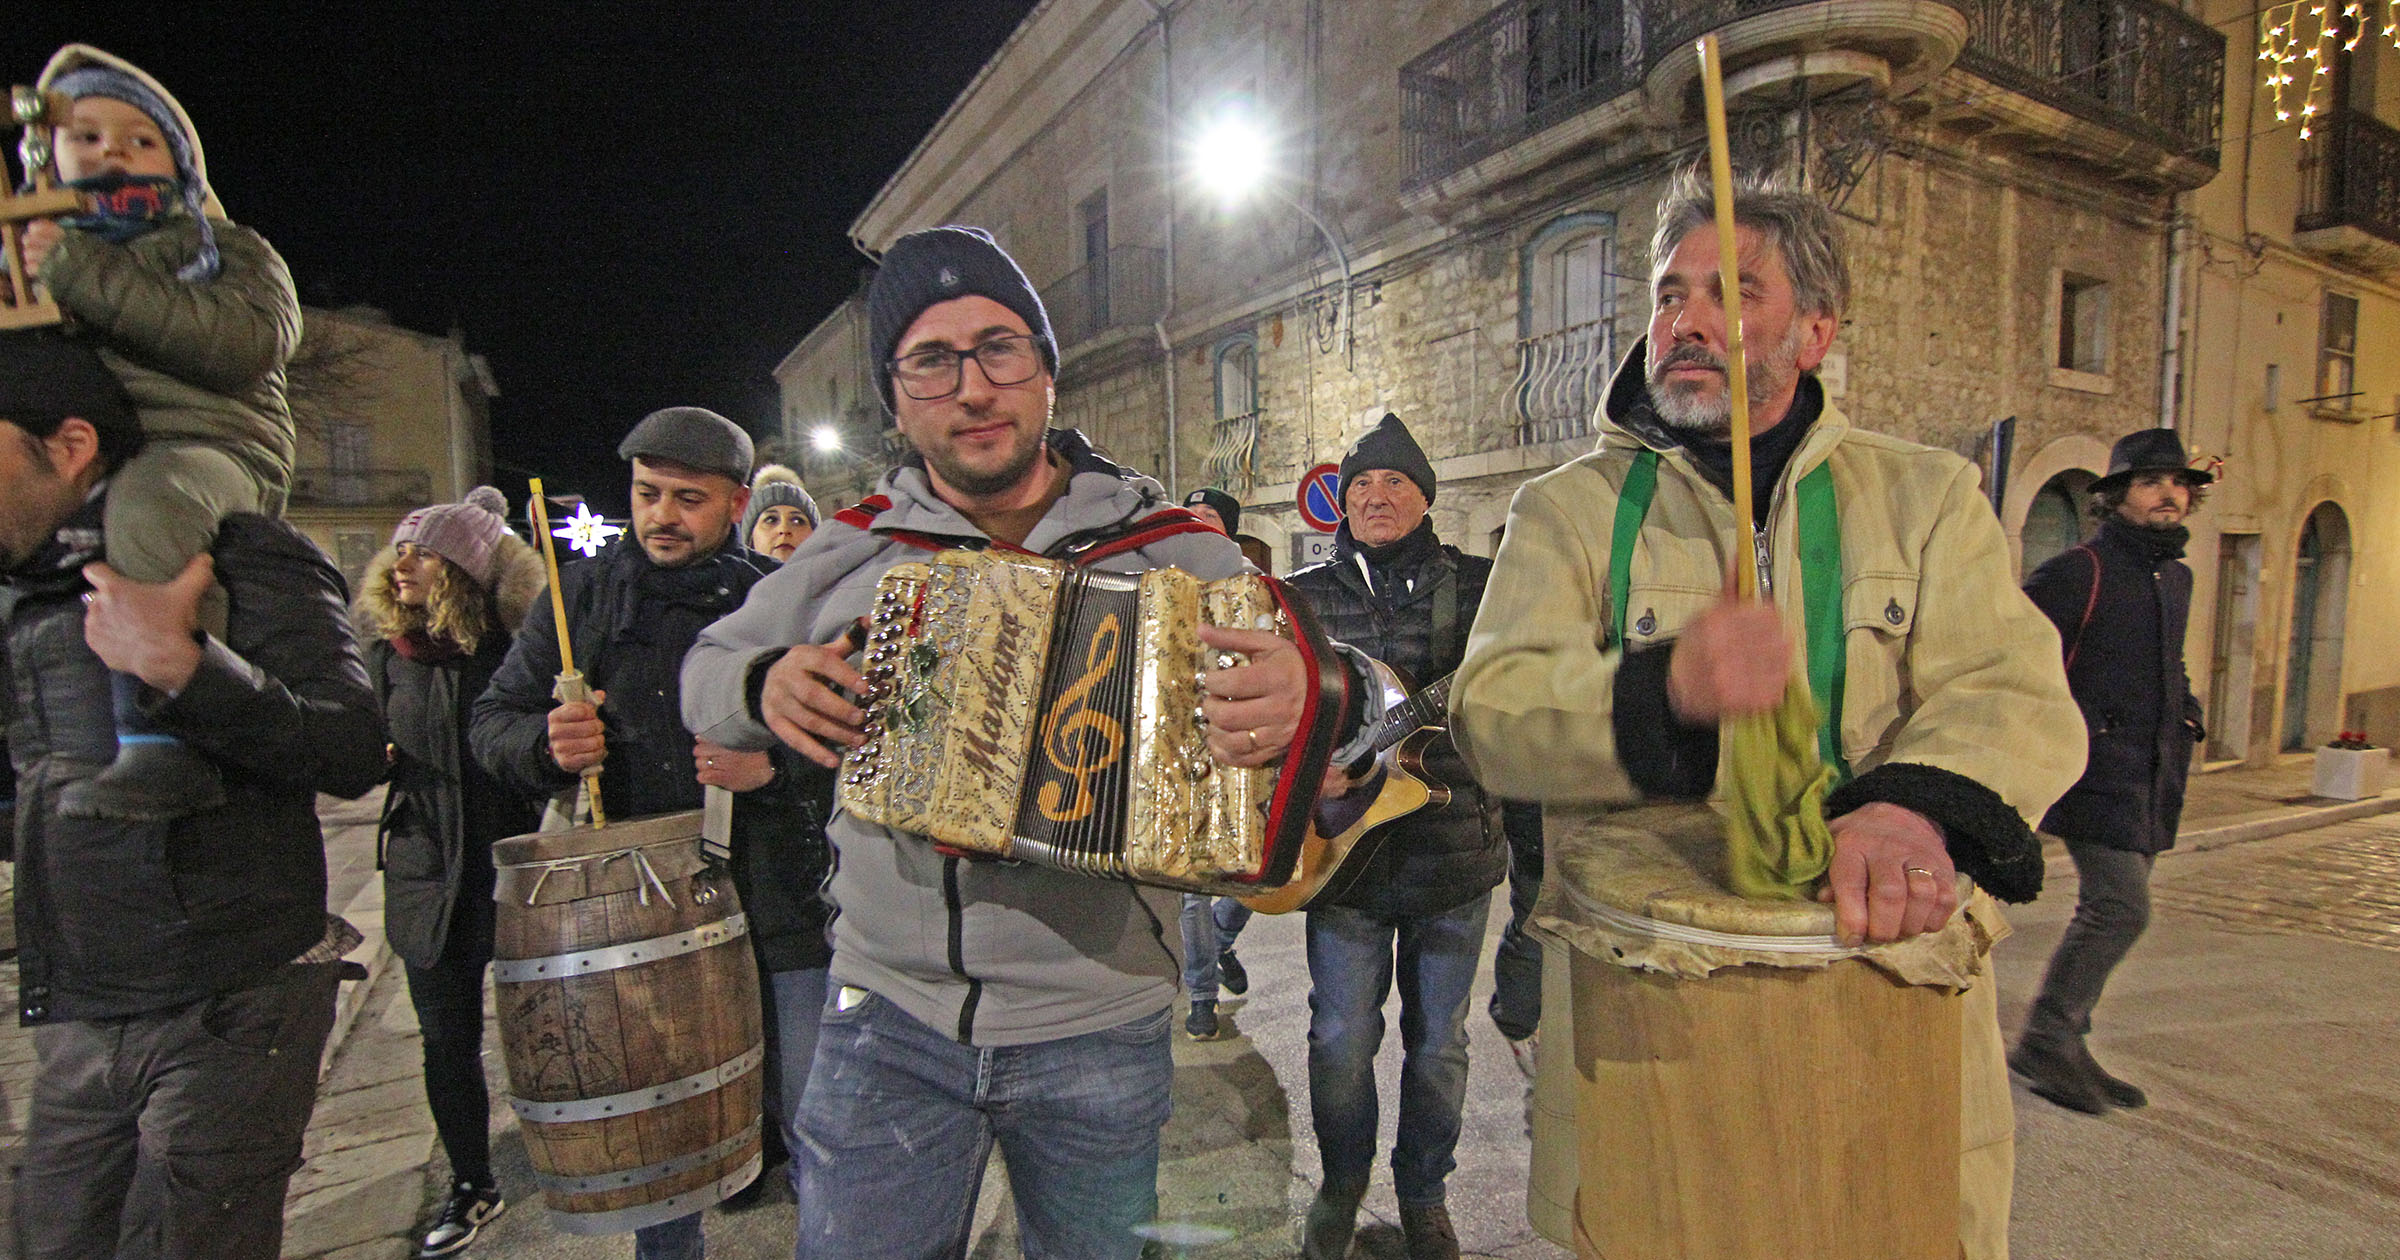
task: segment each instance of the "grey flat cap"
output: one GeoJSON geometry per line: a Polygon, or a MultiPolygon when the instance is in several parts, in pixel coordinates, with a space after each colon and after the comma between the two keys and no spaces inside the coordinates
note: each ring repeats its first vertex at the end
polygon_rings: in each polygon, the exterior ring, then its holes
{"type": "Polygon", "coordinates": [[[631,460],[638,457],[671,462],[705,472],[721,473],[740,485],[748,485],[754,456],[753,441],[740,426],[713,411],[696,407],[669,407],[651,413],[637,424],[618,447],[619,457],[631,460]]]}

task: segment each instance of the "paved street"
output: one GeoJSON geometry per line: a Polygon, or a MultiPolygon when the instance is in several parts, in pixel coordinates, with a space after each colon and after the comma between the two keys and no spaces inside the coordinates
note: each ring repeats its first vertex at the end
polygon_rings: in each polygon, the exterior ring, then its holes
{"type": "MultiPolygon", "coordinates": [[[[2156,924],[2113,984],[2093,1041],[2104,1061],[2152,1090],[2153,1107],[2097,1120],[2063,1112],[2020,1091],[2016,1255],[2041,1260],[2126,1260],[2189,1256],[2389,1259],[2400,1227],[2400,1084],[2385,1067],[2400,1036],[2400,812],[2341,822],[2343,812],[2400,806],[2400,797],[2346,807],[2307,798],[2304,759],[2197,780],[2185,847],[2158,865],[2156,924]],[[2260,832],[2330,819],[2331,824],[2269,837],[2260,832]]],[[[1202,1046],[1177,1037],[1176,1106],[1160,1182],[1169,1253],[1230,1257],[1284,1256],[1318,1171],[1304,1090],[1305,971],[1299,919],[1256,919],[1240,945],[1255,982],[1249,1000],[1228,1005],[1235,1037],[1202,1046]]],[[[416,1034],[397,968],[386,965],[359,1005],[356,1026],[331,1060],[303,1173],[294,1181],[287,1255],[396,1260],[443,1176],[418,1087],[416,1034]]],[[[1497,1257],[1564,1257],[1525,1226],[1521,1087],[1482,1011],[1488,966],[1474,1015],[1470,1097],[1451,1202],[1469,1253],[1497,1257]]],[[[513,1121],[501,1101],[493,1109],[502,1179],[514,1206],[468,1255],[622,1258],[627,1240],[566,1238],[543,1221],[513,1121]]],[[[2014,1027],[2072,905],[2073,868],[2058,855],[2043,902],[2014,912],[2017,933],[1999,949],[2004,1022],[2014,1027]]],[[[330,813],[337,897],[371,935],[380,934],[378,884],[371,878],[371,802],[330,813]]],[[[722,1260],[789,1255],[792,1207],[781,1185],[745,1214],[710,1213],[711,1254],[722,1260]]],[[[0,1125],[13,1151],[31,1069],[29,1040],[12,1027],[0,1031],[0,1125]]],[[[1004,1177],[995,1172],[983,1198],[973,1255],[1014,1256],[1004,1177]]],[[[1375,1188],[1357,1256],[1400,1255],[1387,1172],[1375,1188]]],[[[1386,1147],[1397,1047],[1386,1047],[1386,1147]]],[[[497,1101],[505,1090],[496,1049],[489,1058],[497,1101]]]]}

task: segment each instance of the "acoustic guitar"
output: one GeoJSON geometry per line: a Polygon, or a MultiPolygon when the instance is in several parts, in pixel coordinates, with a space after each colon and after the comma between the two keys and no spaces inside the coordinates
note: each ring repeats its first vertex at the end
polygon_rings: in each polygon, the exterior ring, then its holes
{"type": "Polygon", "coordinates": [[[1377,726],[1369,748],[1375,769],[1368,779],[1341,798],[1320,802],[1302,846],[1292,878],[1277,889],[1237,899],[1255,912],[1276,914],[1305,909],[1319,899],[1337,896],[1354,884],[1384,842],[1381,826],[1424,808],[1448,805],[1454,793],[1427,765],[1450,742],[1444,721],[1453,674],[1421,689],[1393,708],[1377,726]]]}

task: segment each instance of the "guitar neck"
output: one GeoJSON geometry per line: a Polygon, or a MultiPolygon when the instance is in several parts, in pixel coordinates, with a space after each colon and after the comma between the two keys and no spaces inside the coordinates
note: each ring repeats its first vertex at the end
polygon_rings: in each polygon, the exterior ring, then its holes
{"type": "Polygon", "coordinates": [[[1445,677],[1413,694],[1387,716],[1372,743],[1373,751],[1380,753],[1423,727],[1444,725],[1447,701],[1453,675],[1445,677]]]}

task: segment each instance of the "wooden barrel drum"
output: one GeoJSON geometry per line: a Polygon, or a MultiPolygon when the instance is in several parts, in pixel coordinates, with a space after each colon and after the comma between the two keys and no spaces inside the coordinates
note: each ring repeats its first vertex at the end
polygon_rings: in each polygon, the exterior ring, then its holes
{"type": "Polygon", "coordinates": [[[497,919],[494,968],[498,1011],[514,1107],[554,1225],[571,1234],[613,1233],[668,1221],[715,1204],[756,1177],[760,1166],[764,1053],[758,981],[747,924],[728,875],[702,861],[697,810],[582,829],[518,836],[495,845],[497,919]]]}
{"type": "Polygon", "coordinates": [[[1546,1111],[1574,1115],[1573,1145],[1537,1134],[1536,1207],[1560,1157],[1574,1161],[1572,1230],[1578,1255],[1596,1260],[1951,1260],[1960,1254],[1962,997],[1930,977],[1971,969],[1982,945],[1963,915],[1910,949],[1894,970],[1832,940],[1832,908],[1812,902],[1752,902],[1725,891],[1721,822],[1703,807],[1652,807],[1550,824],[1543,927],[1573,947],[1550,952],[1567,972],[1570,1020],[1545,1018],[1541,1094],[1546,1111]]]}

